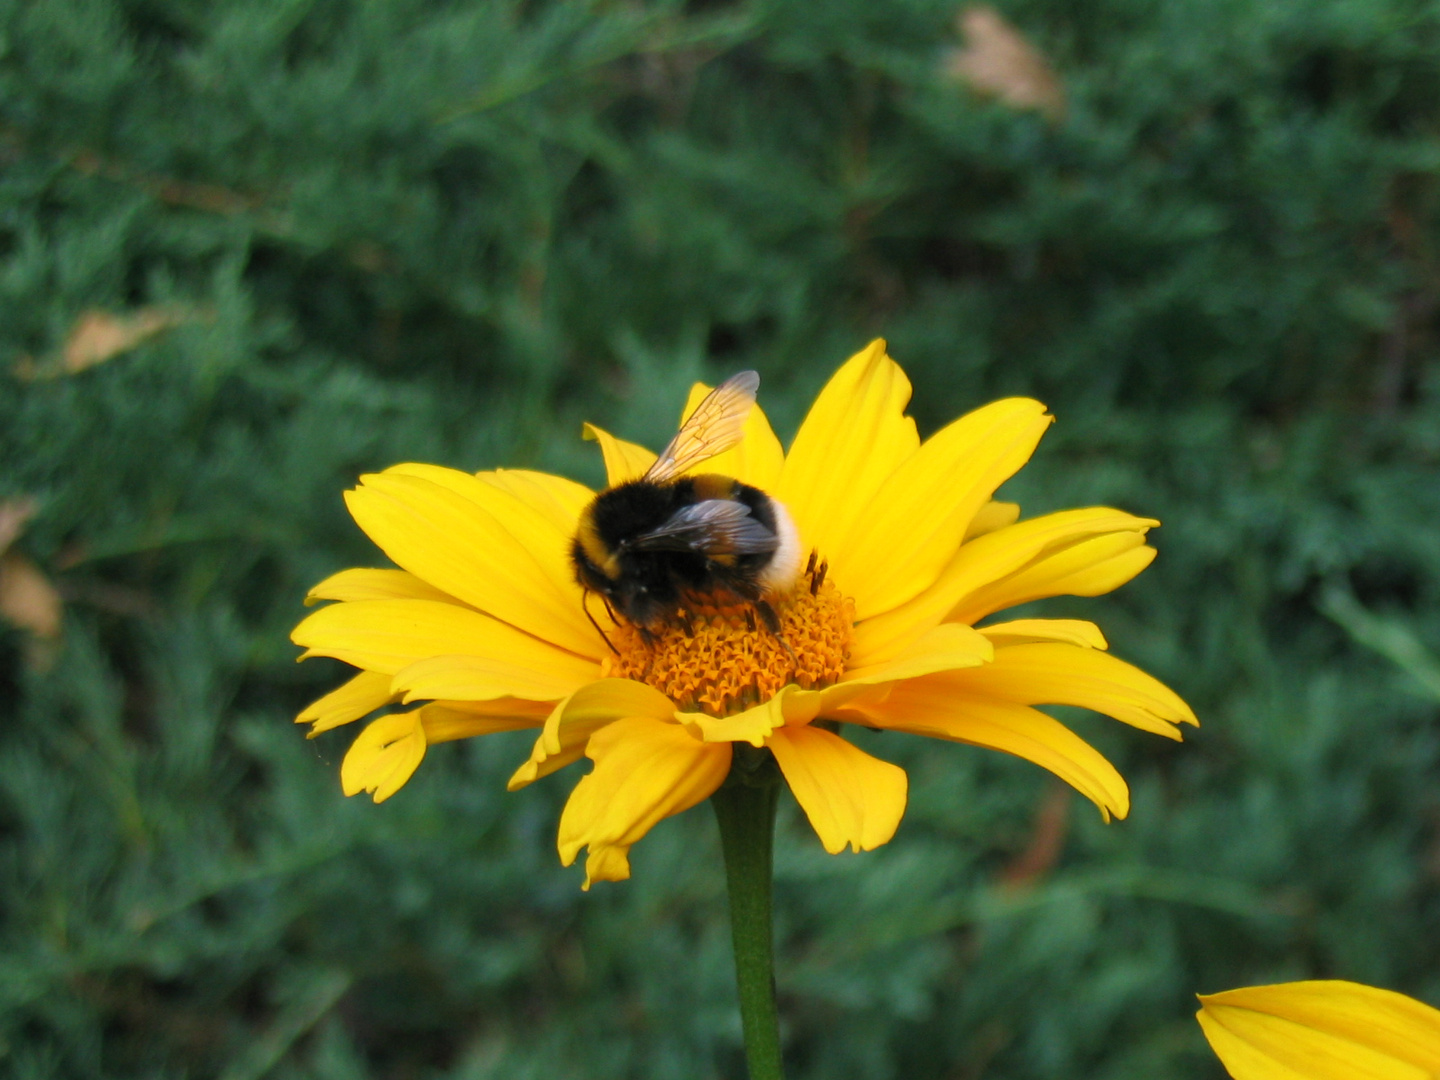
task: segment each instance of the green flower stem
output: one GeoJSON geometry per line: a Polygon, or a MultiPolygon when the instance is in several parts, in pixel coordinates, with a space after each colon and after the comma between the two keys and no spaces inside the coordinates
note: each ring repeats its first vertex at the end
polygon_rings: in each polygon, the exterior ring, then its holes
{"type": "Polygon", "coordinates": [[[779,779],[771,759],[759,768],[748,768],[738,759],[726,784],[711,797],[719,825],[725,862],[740,1007],[750,1080],[783,1080],[774,976],[771,914],[774,821],[779,792],[779,779]]]}

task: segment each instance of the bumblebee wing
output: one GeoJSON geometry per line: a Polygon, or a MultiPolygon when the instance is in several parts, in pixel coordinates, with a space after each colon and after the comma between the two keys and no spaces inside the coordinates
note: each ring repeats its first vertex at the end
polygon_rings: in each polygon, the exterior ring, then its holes
{"type": "Polygon", "coordinates": [[[752,370],[737,374],[724,381],[705,397],[644,475],[644,479],[653,482],[665,482],[680,475],[692,467],[733,447],[742,438],[744,423],[755,400],[760,377],[752,370]]]}
{"type": "Polygon", "coordinates": [[[709,556],[759,554],[776,550],[780,541],[777,535],[752,516],[749,507],[737,501],[716,499],[700,501],[681,508],[658,528],[633,538],[628,546],[633,550],[648,551],[690,551],[709,556]]]}

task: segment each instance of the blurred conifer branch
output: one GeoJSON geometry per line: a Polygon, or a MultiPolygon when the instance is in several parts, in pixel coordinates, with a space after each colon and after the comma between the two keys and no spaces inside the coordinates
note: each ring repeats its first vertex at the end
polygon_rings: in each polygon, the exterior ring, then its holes
{"type": "Polygon", "coordinates": [[[1427,695],[1440,702],[1440,658],[1427,648],[1417,635],[1400,621],[1377,616],[1358,602],[1351,591],[1342,584],[1331,582],[1321,591],[1319,608],[1355,641],[1390,661],[1412,678],[1427,695]]]}
{"type": "MultiPolygon", "coordinates": [[[[761,24],[757,5],[742,5],[742,10],[718,15],[686,17],[664,9],[648,11],[638,6],[617,20],[595,24],[585,20],[578,26],[566,26],[575,34],[563,56],[524,56],[518,70],[501,75],[492,86],[465,101],[436,110],[434,121],[441,125],[497,109],[548,86],[566,83],[630,57],[653,58],[676,53],[702,52],[712,54],[734,46],[754,36],[761,24]]],[[[553,20],[564,25],[574,18],[575,9],[559,4],[550,11],[553,20]]]]}

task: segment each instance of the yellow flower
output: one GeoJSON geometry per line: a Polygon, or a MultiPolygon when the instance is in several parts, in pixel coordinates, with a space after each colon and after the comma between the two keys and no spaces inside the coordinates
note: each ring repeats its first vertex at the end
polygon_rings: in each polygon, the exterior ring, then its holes
{"type": "Polygon", "coordinates": [[[1440,1075],[1440,1011],[1399,993],[1344,981],[1307,981],[1239,989],[1201,997],[1202,1008],[1197,1017],[1211,1046],[1235,1080],[1432,1080],[1440,1075]]]}
{"type": "MultiPolygon", "coordinates": [[[[386,798],[404,784],[434,742],[523,727],[541,728],[533,752],[510,781],[514,790],[587,755],[595,767],[579,781],[560,820],[559,849],[566,866],[588,847],[587,881],[629,877],[628,849],[658,821],[708,798],[728,776],[736,743],[768,748],[828,852],[871,849],[891,839],[905,808],[905,773],[838,735],[841,721],[1005,750],[1049,769],[1094,801],[1107,817],[1129,812],[1126,783],[1104,757],[1035,704],[1081,705],[1171,739],[1195,716],[1180,698],[1152,677],[1109,655],[1099,627],[1081,620],[1022,619],[973,625],[1010,606],[1057,594],[1096,595],[1114,589],[1142,570],[1154,555],[1144,536],[1157,522],[1108,508],[1075,509],[1018,522],[1018,506],[991,501],[992,492],[1026,462],[1052,419],[1037,401],[1012,397],[975,410],[922,443],[905,411],[912,388],[878,340],[842,366],[820,394],[786,455],[759,407],[751,409],[740,444],[699,466],[758,487],[785,504],[812,559],[791,594],[773,599],[784,642],[757,624],[747,606],[720,602],[697,607],[692,626],[661,631],[648,643],[630,626],[610,628],[615,654],[588,619],[567,553],[580,515],[595,493],[569,480],[529,471],[501,470],[476,475],[411,463],[364,477],[346,500],[359,525],[401,569],[345,570],[312,589],[310,599],[340,601],[307,617],[292,636],[310,655],[334,656],[362,670],[353,680],[299,714],[318,733],[397,702],[419,706],[375,719],[356,740],[341,766],[344,791],[386,798]]],[[[654,459],[653,453],[588,426],[585,435],[600,442],[611,486],[641,475],[654,459]]],[[[707,392],[697,385],[686,415],[707,392]]]]}

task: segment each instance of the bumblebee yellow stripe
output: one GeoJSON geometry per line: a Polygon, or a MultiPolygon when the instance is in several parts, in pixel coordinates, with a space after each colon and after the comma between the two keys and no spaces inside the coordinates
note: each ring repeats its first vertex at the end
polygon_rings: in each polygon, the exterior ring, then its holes
{"type": "Polygon", "coordinates": [[[708,473],[694,476],[690,478],[693,485],[693,491],[697,500],[709,500],[713,499],[728,500],[734,498],[737,486],[736,480],[719,474],[708,473]]]}
{"type": "Polygon", "coordinates": [[[591,512],[588,508],[581,516],[577,529],[576,537],[585,556],[607,577],[613,580],[619,577],[620,569],[617,556],[609,550],[601,538],[594,522],[591,512]]]}

